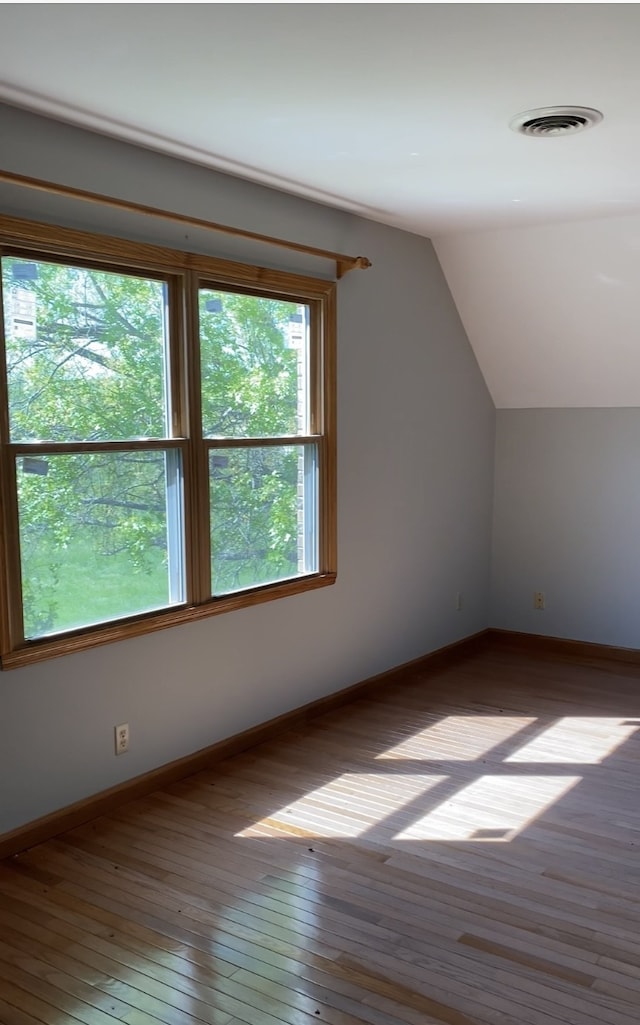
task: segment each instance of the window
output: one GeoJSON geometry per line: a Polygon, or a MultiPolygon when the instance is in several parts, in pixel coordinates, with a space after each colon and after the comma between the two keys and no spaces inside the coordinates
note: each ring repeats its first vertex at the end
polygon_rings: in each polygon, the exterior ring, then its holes
{"type": "Polygon", "coordinates": [[[335,580],[334,283],[240,265],[0,217],[0,247],[3,341],[2,378],[3,584],[2,665],[11,666],[327,584],[335,580]]]}

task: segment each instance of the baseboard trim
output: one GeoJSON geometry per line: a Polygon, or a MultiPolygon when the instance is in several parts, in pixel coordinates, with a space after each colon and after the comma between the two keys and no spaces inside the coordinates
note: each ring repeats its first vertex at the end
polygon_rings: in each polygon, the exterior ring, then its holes
{"type": "Polygon", "coordinates": [[[538,654],[545,654],[561,658],[567,658],[574,661],[589,662],[615,661],[634,666],[640,666],[640,650],[558,637],[490,628],[486,633],[486,644],[538,654]]]}
{"type": "Polygon", "coordinates": [[[195,773],[211,767],[219,762],[272,739],[315,718],[366,696],[380,686],[405,679],[422,672],[432,672],[460,659],[474,654],[484,646],[489,631],[484,630],[475,634],[292,710],[194,753],[166,764],[17,828],[0,836],[0,859],[4,859],[116,809],[120,806],[195,773]]]}

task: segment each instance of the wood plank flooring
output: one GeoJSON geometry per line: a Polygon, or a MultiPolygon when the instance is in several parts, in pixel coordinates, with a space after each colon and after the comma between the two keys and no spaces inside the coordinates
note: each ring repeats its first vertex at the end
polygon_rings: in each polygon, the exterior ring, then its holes
{"type": "Polygon", "coordinates": [[[308,1025],[313,1022],[344,1025],[637,1025],[640,1008],[640,670],[610,663],[581,664],[493,648],[372,694],[348,707],[0,864],[0,1025],[157,1025],[308,1025]]]}

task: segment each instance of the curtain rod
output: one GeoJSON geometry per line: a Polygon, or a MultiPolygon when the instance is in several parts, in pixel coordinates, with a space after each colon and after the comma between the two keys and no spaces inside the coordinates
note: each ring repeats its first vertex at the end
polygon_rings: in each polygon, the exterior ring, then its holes
{"type": "Polygon", "coordinates": [[[160,218],[213,231],[285,248],[317,257],[335,261],[337,278],[341,278],[347,272],[354,269],[368,269],[372,262],[364,256],[355,257],[257,233],[192,216],[168,211],[152,206],[88,191],[0,169],[0,182],[6,183],[34,190],[107,206],[113,208],[160,218]]]}

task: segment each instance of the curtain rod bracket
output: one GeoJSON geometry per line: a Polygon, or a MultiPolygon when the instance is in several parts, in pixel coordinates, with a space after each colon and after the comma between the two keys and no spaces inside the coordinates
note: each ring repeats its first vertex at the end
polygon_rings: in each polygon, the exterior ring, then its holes
{"type": "Polygon", "coordinates": [[[348,272],[355,269],[367,269],[372,266],[372,262],[367,257],[359,256],[358,257],[346,259],[337,259],[336,264],[337,274],[337,278],[340,279],[348,272]]]}

